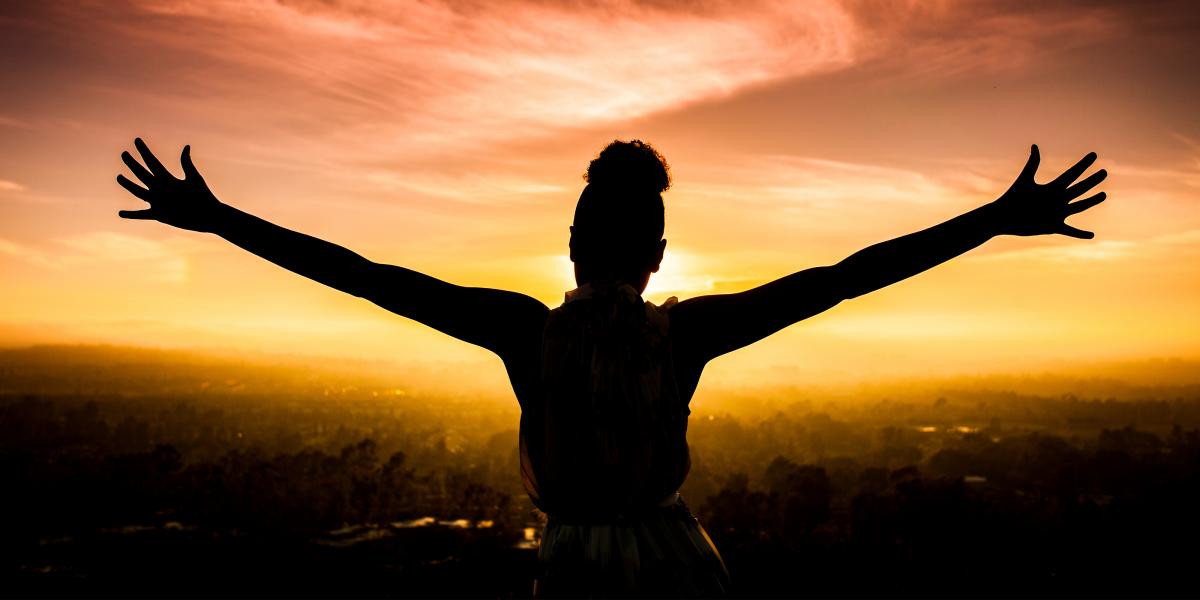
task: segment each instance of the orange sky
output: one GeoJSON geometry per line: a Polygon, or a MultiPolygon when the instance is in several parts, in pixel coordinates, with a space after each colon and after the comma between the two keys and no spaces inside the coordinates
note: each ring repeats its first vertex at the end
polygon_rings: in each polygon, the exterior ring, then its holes
{"type": "Polygon", "coordinates": [[[918,278],[846,304],[712,365],[709,379],[732,381],[1030,369],[1056,361],[1200,355],[1200,17],[1191,3],[1055,2],[409,2],[180,0],[159,2],[5,2],[0,9],[0,259],[0,346],[41,342],[92,342],[485,363],[501,377],[499,362],[478,350],[292,275],[211,237],[116,217],[116,210],[140,207],[112,181],[135,134],[165,156],[190,143],[198,166],[221,199],[273,221],[347,246],[374,260],[415,268],[456,283],[518,289],[555,306],[572,283],[565,253],[569,222],[587,161],[611,138],[642,137],[666,154],[677,184],[666,194],[668,257],[647,294],[652,299],[736,290],[810,266],[833,263],[863,246],[936,223],[995,198],[1019,171],[1032,141],[1043,148],[1043,181],[1093,149],[1108,172],[1108,202],[1071,222],[1098,234],[1091,243],[1065,238],[1003,238],[918,278]]]}

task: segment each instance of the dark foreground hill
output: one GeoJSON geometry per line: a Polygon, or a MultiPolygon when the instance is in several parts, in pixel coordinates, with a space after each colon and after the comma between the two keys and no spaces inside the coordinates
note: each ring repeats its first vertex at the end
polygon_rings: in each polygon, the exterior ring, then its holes
{"type": "MultiPolygon", "coordinates": [[[[314,365],[295,360],[269,363],[130,349],[43,349],[0,351],[0,509],[6,534],[0,538],[0,587],[7,596],[213,596],[505,597],[529,595],[540,519],[522,492],[517,473],[516,410],[503,396],[454,395],[403,385],[404,373],[380,375],[361,365],[314,365]]],[[[1131,378],[998,378],[933,381],[838,390],[759,390],[708,396],[694,408],[689,432],[695,464],[683,494],[721,549],[741,596],[1194,596],[1200,520],[1200,396],[1193,385],[1164,375],[1162,383],[1131,378]]]]}

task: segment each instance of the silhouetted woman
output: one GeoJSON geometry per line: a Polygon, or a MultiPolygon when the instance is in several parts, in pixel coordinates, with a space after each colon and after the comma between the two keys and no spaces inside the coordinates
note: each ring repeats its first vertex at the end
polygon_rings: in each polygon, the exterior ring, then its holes
{"type": "Polygon", "coordinates": [[[522,410],[520,436],[521,475],[532,501],[549,516],[539,555],[541,566],[534,593],[544,596],[722,596],[728,589],[727,573],[716,550],[677,493],[690,467],[686,433],[689,403],[706,362],[841,303],[919,273],[1001,235],[1061,234],[1086,239],[1094,235],[1067,225],[1064,219],[1104,201],[1104,192],[1076,201],[1106,178],[1103,169],[1076,183],[1097,157],[1091,153],[1048,184],[1034,183],[1039,157],[1036,145],[1016,182],[995,201],[933,227],[867,248],[834,265],[810,268],[741,293],[704,296],[657,306],[639,297],[664,256],[664,207],[661,195],[671,183],[662,155],[641,141],[611,143],[590,163],[571,229],[570,252],[578,285],[555,310],[523,294],[492,289],[460,287],[401,267],[375,263],[341,247],[267,222],[218,201],[195,168],[186,145],[181,156],[184,179],[174,178],[139,138],[134,142],[145,166],[126,152],[121,157],[143,187],[120,175],[117,179],[131,194],[151,204],[146,210],[120,212],[121,217],[157,221],[185,229],[213,233],[280,266],[496,353],[503,360],[522,410]]]}

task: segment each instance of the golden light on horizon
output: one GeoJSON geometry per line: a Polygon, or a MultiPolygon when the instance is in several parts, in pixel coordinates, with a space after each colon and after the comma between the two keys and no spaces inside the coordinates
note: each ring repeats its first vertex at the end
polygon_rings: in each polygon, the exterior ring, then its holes
{"type": "Polygon", "coordinates": [[[668,297],[674,295],[684,298],[713,292],[713,285],[711,277],[699,271],[702,264],[698,258],[687,250],[672,247],[669,240],[659,272],[653,274],[643,295],[649,299],[661,303],[668,297]]]}

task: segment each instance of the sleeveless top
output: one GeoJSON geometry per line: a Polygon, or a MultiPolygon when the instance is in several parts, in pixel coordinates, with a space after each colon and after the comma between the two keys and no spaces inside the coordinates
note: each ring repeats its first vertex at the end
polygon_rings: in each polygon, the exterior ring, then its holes
{"type": "Polygon", "coordinates": [[[535,505],[549,516],[581,522],[612,522],[651,510],[674,496],[691,467],[686,435],[689,408],[678,392],[674,375],[667,310],[676,302],[673,297],[660,307],[642,299],[631,285],[595,286],[589,284],[567,293],[565,304],[549,312],[543,335],[540,395],[535,405],[523,407],[520,434],[521,469],[524,486],[535,505]]]}

